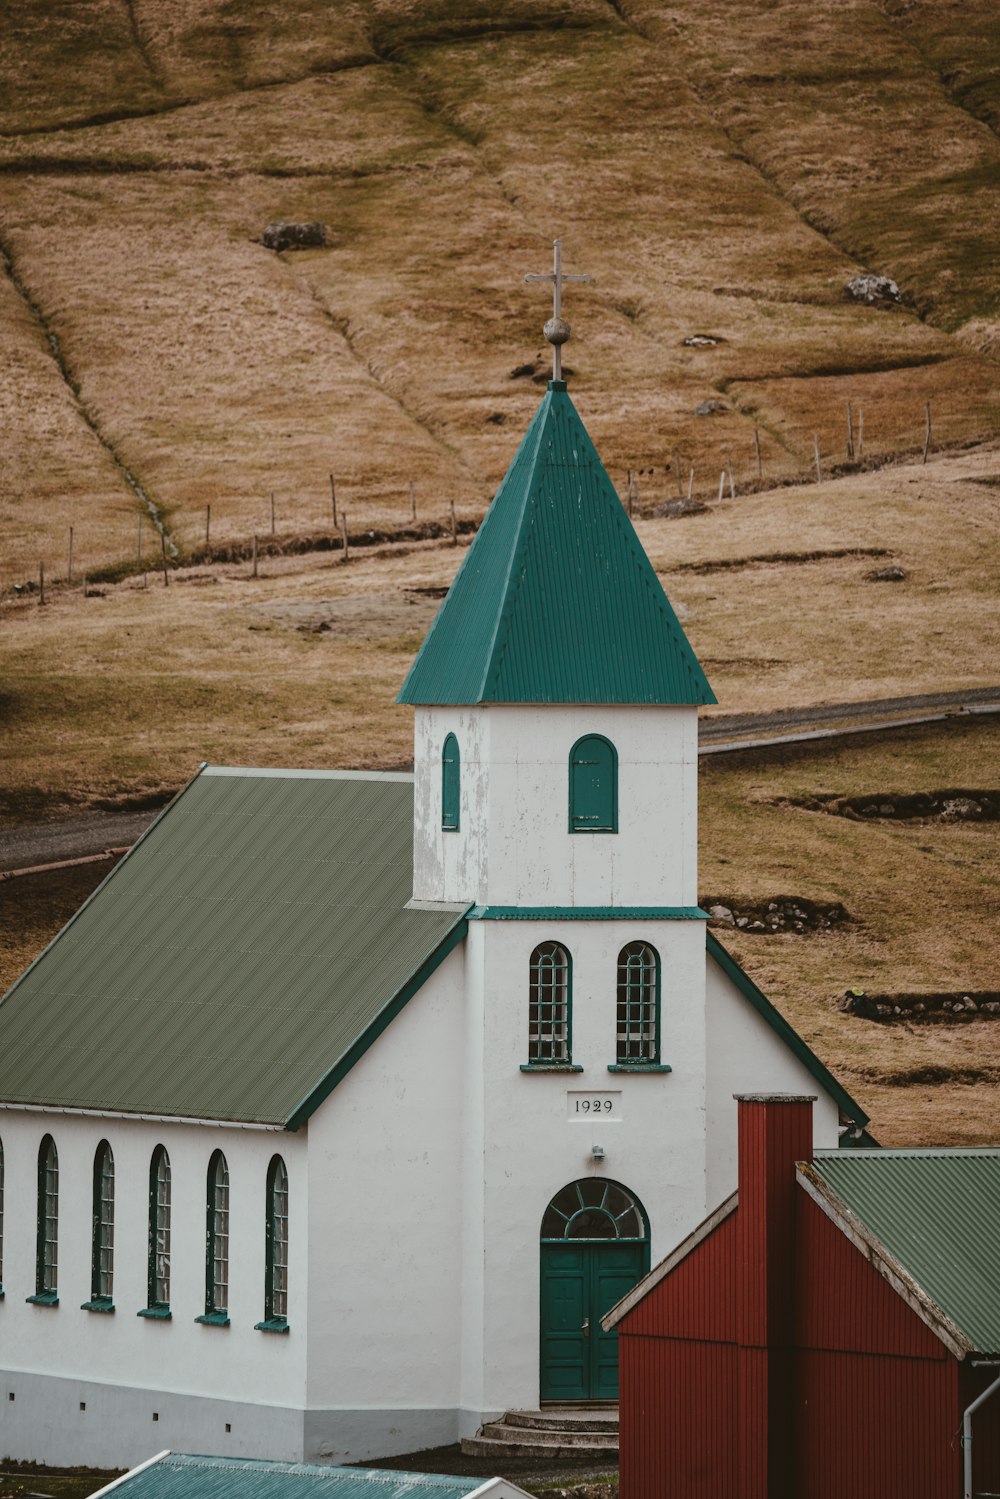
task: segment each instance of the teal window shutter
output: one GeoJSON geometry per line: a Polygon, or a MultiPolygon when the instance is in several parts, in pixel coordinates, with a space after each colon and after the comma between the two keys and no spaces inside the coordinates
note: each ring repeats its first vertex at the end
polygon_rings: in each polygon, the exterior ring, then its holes
{"type": "Polygon", "coordinates": [[[569,754],[569,832],[618,833],[617,753],[613,744],[602,736],[589,735],[577,740],[569,754]]]}
{"type": "Polygon", "coordinates": [[[458,742],[454,734],[449,733],[444,742],[442,753],[442,830],[458,830],[460,825],[460,752],[458,742]]]}

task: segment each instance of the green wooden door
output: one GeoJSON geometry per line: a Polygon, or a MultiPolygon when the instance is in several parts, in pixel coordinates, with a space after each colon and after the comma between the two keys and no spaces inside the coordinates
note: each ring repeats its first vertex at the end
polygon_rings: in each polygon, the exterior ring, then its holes
{"type": "Polygon", "coordinates": [[[541,1348],[540,1399],[550,1402],[618,1399],[618,1363],[617,1332],[604,1333],[599,1320],[642,1276],[648,1267],[648,1243],[634,1241],[572,1242],[541,1244],[541,1348]]]}

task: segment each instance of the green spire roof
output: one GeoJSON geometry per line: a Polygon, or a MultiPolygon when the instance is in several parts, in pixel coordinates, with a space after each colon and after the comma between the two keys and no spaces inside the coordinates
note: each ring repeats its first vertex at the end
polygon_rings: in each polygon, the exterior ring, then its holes
{"type": "Polygon", "coordinates": [[[484,702],[703,704],[717,701],[562,381],[552,381],[399,693],[398,702],[467,705],[484,702]]]}

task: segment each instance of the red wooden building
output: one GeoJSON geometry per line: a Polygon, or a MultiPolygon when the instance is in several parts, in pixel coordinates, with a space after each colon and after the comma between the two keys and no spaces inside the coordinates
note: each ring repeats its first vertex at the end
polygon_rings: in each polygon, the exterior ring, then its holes
{"type": "Polygon", "coordinates": [[[621,1499],[949,1499],[964,1495],[1000,1495],[1000,1150],[811,1150],[812,1099],[748,1095],[739,1097],[739,1189],[606,1316],[604,1326],[619,1331],[621,1499]]]}

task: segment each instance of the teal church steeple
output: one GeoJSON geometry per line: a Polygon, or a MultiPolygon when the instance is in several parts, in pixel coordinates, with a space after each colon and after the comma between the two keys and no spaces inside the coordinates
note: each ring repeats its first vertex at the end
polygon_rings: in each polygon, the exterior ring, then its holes
{"type": "Polygon", "coordinates": [[[399,693],[398,702],[423,705],[470,705],[485,703],[699,705],[717,701],[562,380],[553,379],[399,693]]]}

